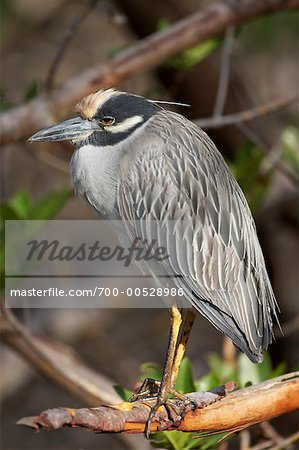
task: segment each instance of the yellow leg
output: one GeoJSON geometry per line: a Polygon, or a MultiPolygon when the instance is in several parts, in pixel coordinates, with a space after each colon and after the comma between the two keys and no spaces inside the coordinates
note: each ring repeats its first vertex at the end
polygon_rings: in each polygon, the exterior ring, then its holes
{"type": "Polygon", "coordinates": [[[146,437],[149,437],[151,424],[156,413],[160,406],[164,404],[171,389],[172,372],[173,366],[174,361],[176,353],[178,339],[182,321],[181,312],[177,307],[172,307],[170,311],[171,319],[171,325],[168,346],[166,359],[163,373],[163,377],[160,385],[159,392],[156,405],[152,408],[146,425],[145,432],[146,437]]]}
{"type": "Polygon", "coordinates": [[[171,327],[166,360],[162,380],[160,386],[156,404],[151,411],[146,425],[145,432],[146,437],[149,437],[151,424],[156,413],[160,406],[166,403],[168,395],[174,390],[179,370],[184,354],[190,332],[195,318],[195,314],[192,310],[188,310],[186,318],[182,327],[182,316],[180,310],[175,307],[171,307],[171,327]]]}
{"type": "Polygon", "coordinates": [[[177,348],[172,368],[171,375],[170,385],[170,389],[175,389],[176,382],[180,367],[182,360],[184,356],[186,347],[188,340],[195,318],[195,314],[192,310],[188,310],[185,322],[182,328],[182,332],[178,347],[177,348]]]}
{"type": "Polygon", "coordinates": [[[171,382],[174,362],[176,355],[177,346],[179,334],[182,322],[182,318],[181,313],[178,308],[172,306],[171,311],[171,328],[168,348],[166,360],[163,373],[163,378],[161,383],[160,392],[167,396],[171,387],[171,382]]]}

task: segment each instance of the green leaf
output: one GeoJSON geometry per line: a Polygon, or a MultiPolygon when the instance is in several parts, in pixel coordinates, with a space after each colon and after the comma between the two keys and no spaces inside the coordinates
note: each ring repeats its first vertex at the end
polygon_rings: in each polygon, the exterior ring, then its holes
{"type": "Polygon", "coordinates": [[[132,396],[133,395],[133,391],[131,391],[119,385],[115,385],[113,386],[115,390],[120,396],[124,401],[128,401],[132,396]]]}
{"type": "Polygon", "coordinates": [[[220,355],[216,354],[211,354],[208,358],[208,362],[211,369],[211,371],[218,380],[218,385],[224,383],[228,381],[236,381],[237,379],[237,375],[232,365],[224,361],[223,360],[220,355]]]}
{"type": "Polygon", "coordinates": [[[263,362],[256,365],[258,369],[259,377],[260,381],[264,381],[270,378],[271,378],[271,374],[273,370],[272,362],[268,352],[264,352],[263,358],[263,362]]]}
{"type": "Polygon", "coordinates": [[[243,353],[239,355],[238,362],[238,374],[239,382],[241,387],[245,386],[245,384],[249,382],[253,384],[258,384],[261,380],[260,375],[258,367],[258,364],[252,363],[245,354],[244,355],[243,353]]]}
{"type": "Polygon", "coordinates": [[[238,376],[239,382],[241,387],[246,387],[246,383],[255,384],[279,376],[286,372],[286,362],[279,363],[273,370],[273,365],[270,356],[268,352],[264,352],[264,357],[262,363],[255,364],[249,361],[245,354],[240,354],[238,360],[238,376]]]}
{"type": "Polygon", "coordinates": [[[239,149],[234,158],[235,159],[228,164],[231,170],[244,192],[252,210],[256,210],[263,200],[267,192],[270,179],[270,173],[261,177],[261,165],[264,159],[264,156],[262,151],[250,142],[247,142],[244,146],[239,149]]]}
{"type": "Polygon", "coordinates": [[[48,220],[54,217],[60,210],[64,205],[69,198],[71,192],[69,188],[65,188],[55,192],[51,192],[42,198],[38,203],[33,206],[30,217],[28,217],[32,220],[48,220]]]}
{"type": "MultiPolygon", "coordinates": [[[[206,450],[217,449],[219,446],[219,441],[223,442],[227,439],[226,438],[227,433],[220,433],[218,434],[201,438],[200,439],[200,445],[198,448],[201,450],[206,450]]],[[[230,434],[229,439],[231,436],[230,434]]],[[[189,447],[188,449],[185,450],[189,450],[189,447]]]]}
{"type": "Polygon", "coordinates": [[[25,102],[29,101],[38,96],[41,90],[41,82],[37,80],[34,80],[28,87],[24,95],[24,97],[23,101],[25,102]]]}
{"type": "Polygon", "coordinates": [[[179,431],[174,430],[174,431],[159,432],[151,434],[151,443],[154,447],[171,449],[174,450],[186,450],[188,442],[192,439],[192,433],[186,433],[179,431]]]}
{"type": "Polygon", "coordinates": [[[176,386],[176,390],[183,394],[193,392],[195,391],[195,386],[193,376],[191,363],[189,359],[190,358],[185,357],[182,361],[181,365],[177,379],[176,386]]]}
{"type": "Polygon", "coordinates": [[[1,86],[0,91],[0,111],[3,112],[8,110],[14,107],[15,105],[15,103],[14,103],[7,98],[5,92],[3,88],[1,86]]]}
{"type": "Polygon", "coordinates": [[[121,45],[116,47],[114,47],[108,50],[107,55],[108,59],[111,59],[122,53],[123,51],[127,50],[132,47],[132,46],[126,43],[126,44],[121,45]]]}
{"type": "Polygon", "coordinates": [[[168,19],[164,18],[160,18],[157,23],[156,28],[157,31],[164,31],[168,29],[170,25],[170,21],[168,19]]]}
{"type": "Polygon", "coordinates": [[[286,362],[283,361],[279,363],[273,371],[272,369],[272,371],[269,378],[273,378],[278,377],[286,373],[287,367],[287,366],[286,362]]]}
{"type": "Polygon", "coordinates": [[[27,192],[22,190],[22,191],[17,192],[7,203],[7,204],[15,213],[18,219],[28,219],[31,210],[32,204],[31,206],[31,201],[27,192]]]}
{"type": "MultiPolygon", "coordinates": [[[[154,447],[171,449],[176,450],[193,450],[191,449],[206,450],[217,449],[220,441],[222,442],[226,440],[227,433],[221,433],[211,436],[202,436],[201,438],[201,433],[189,433],[177,431],[158,432],[151,435],[151,443],[154,447]]],[[[230,434],[229,438],[232,436],[230,434]]]]}
{"type": "Polygon", "coordinates": [[[0,212],[1,210],[0,214],[1,226],[4,226],[4,220],[17,220],[20,218],[16,211],[8,204],[6,203],[4,203],[1,205],[0,212]]]}
{"type": "Polygon", "coordinates": [[[217,387],[221,383],[217,376],[211,372],[203,376],[194,382],[195,386],[195,391],[199,392],[202,391],[208,391],[213,388],[217,387]]]}
{"type": "Polygon", "coordinates": [[[294,171],[299,178],[299,129],[294,127],[288,127],[284,132],[282,136],[282,158],[294,171]]]}
{"type": "Polygon", "coordinates": [[[222,41],[222,38],[212,38],[214,39],[209,39],[195,46],[189,48],[182,52],[182,53],[166,62],[166,65],[178,69],[189,69],[195,66],[201,62],[209,56],[219,47],[222,41]]]}
{"type": "Polygon", "coordinates": [[[142,364],[139,368],[142,373],[142,375],[138,379],[143,380],[147,378],[155,379],[155,380],[159,381],[162,379],[163,371],[160,365],[152,362],[147,362],[142,364]]]}

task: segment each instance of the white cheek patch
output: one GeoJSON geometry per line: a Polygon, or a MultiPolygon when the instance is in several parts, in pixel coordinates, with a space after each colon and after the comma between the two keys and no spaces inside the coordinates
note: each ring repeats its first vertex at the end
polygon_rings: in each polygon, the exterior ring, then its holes
{"type": "Polygon", "coordinates": [[[143,116],[136,115],[136,116],[131,117],[126,119],[122,122],[118,124],[105,127],[103,128],[108,131],[112,133],[117,133],[126,132],[138,124],[144,121],[144,120],[143,116]]]}
{"type": "Polygon", "coordinates": [[[88,131],[84,133],[77,138],[72,139],[70,142],[73,143],[79,142],[83,140],[87,140],[96,130],[90,130],[92,131],[88,131]]]}

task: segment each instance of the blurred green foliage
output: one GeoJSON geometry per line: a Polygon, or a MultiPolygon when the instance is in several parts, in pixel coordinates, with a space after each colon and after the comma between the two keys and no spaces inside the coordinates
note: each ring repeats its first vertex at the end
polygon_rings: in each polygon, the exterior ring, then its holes
{"type": "Polygon", "coordinates": [[[36,202],[33,203],[27,191],[21,190],[8,200],[1,204],[1,228],[4,224],[4,220],[48,220],[53,218],[61,209],[70,197],[71,192],[69,188],[64,188],[60,190],[48,193],[36,202]]]}
{"type": "Polygon", "coordinates": [[[172,67],[176,69],[181,69],[185,70],[193,68],[209,56],[220,46],[222,42],[222,38],[213,38],[205,41],[200,44],[194,46],[187,49],[178,55],[168,60],[165,64],[168,67],[172,67]]]}
{"type": "MultiPolygon", "coordinates": [[[[181,365],[176,385],[176,390],[183,394],[198,391],[207,391],[230,381],[236,382],[239,388],[254,384],[282,375],[286,370],[286,364],[282,362],[278,366],[274,368],[269,354],[265,351],[263,363],[258,364],[254,364],[242,353],[239,354],[234,365],[226,361],[218,354],[211,354],[208,359],[209,372],[198,379],[194,379],[192,366],[189,358],[184,358],[181,365]]],[[[196,449],[200,450],[217,449],[219,445],[219,441],[223,442],[226,437],[226,433],[221,433],[211,436],[205,436],[200,433],[189,433],[177,431],[165,431],[151,434],[151,442],[154,447],[176,450],[187,450],[196,449]]],[[[140,369],[142,373],[140,380],[151,378],[161,381],[163,372],[162,367],[156,364],[149,362],[141,365],[140,369]]],[[[128,401],[133,392],[119,386],[114,387],[124,400],[128,401]]]]}
{"type": "Polygon", "coordinates": [[[281,141],[282,143],[282,160],[286,162],[293,170],[298,177],[299,181],[299,129],[295,127],[287,127],[283,133],[281,141]]]}
{"type": "Polygon", "coordinates": [[[248,202],[252,211],[256,211],[264,199],[266,195],[270,180],[271,173],[268,173],[261,176],[261,166],[264,160],[264,153],[251,142],[248,142],[236,152],[233,160],[228,162],[229,168],[240,185],[246,196],[248,202]]]}
{"type": "MultiPolygon", "coordinates": [[[[197,45],[191,47],[185,50],[176,56],[166,61],[163,65],[165,67],[169,67],[177,69],[190,69],[198,64],[213,53],[223,42],[223,37],[216,37],[218,38],[209,39],[197,45]]],[[[126,44],[121,46],[110,49],[107,57],[112,58],[133,46],[126,44]]],[[[166,19],[160,19],[157,25],[157,31],[164,31],[170,26],[170,22],[166,19]]]]}
{"type": "Polygon", "coordinates": [[[133,392],[129,390],[122,386],[118,385],[115,385],[113,386],[115,390],[124,401],[127,401],[132,397],[133,393],[133,392]]]}
{"type": "Polygon", "coordinates": [[[0,112],[6,111],[7,110],[15,106],[16,106],[13,102],[8,99],[3,88],[0,88],[0,112]]]}
{"type": "Polygon", "coordinates": [[[23,101],[26,102],[27,102],[38,96],[40,93],[42,88],[42,84],[40,80],[33,80],[27,88],[24,95],[23,101]]]}
{"type": "Polygon", "coordinates": [[[259,18],[241,27],[240,37],[242,44],[246,47],[246,51],[261,52],[265,51],[268,52],[270,48],[275,48],[277,44],[281,44],[286,38],[295,38],[294,42],[298,39],[299,21],[299,12],[295,11],[286,11],[282,12],[279,12],[273,15],[270,15],[259,18]]]}
{"type": "Polygon", "coordinates": [[[60,211],[70,197],[71,192],[69,188],[65,188],[48,193],[36,202],[33,203],[27,191],[23,190],[19,191],[9,199],[0,205],[0,244],[1,242],[0,251],[0,263],[1,285],[2,290],[4,287],[5,269],[4,265],[5,261],[5,220],[49,220],[54,218],[56,214],[60,211]]]}
{"type": "MultiPolygon", "coordinates": [[[[221,45],[223,41],[222,37],[215,38],[209,39],[197,45],[191,47],[185,50],[178,55],[170,59],[164,63],[164,66],[173,68],[178,69],[190,69],[197,65],[209,56],[221,45]]],[[[156,27],[158,31],[163,31],[169,28],[171,24],[167,19],[161,18],[158,22],[156,27]]]]}
{"type": "MultiPolygon", "coordinates": [[[[38,96],[40,93],[42,89],[42,85],[41,81],[37,80],[33,80],[26,89],[20,103],[24,103],[29,101],[38,96]]],[[[3,88],[0,88],[0,112],[4,112],[18,105],[12,101],[8,98],[7,97],[5,92],[3,88]]]]}
{"type": "MultiPolygon", "coordinates": [[[[234,159],[228,162],[229,167],[245,194],[251,209],[254,213],[259,208],[266,196],[270,183],[273,170],[265,171],[264,162],[265,164],[265,152],[249,141],[239,149],[235,154],[234,159]]],[[[299,183],[299,129],[295,127],[287,127],[282,134],[281,139],[281,160],[285,162],[293,171],[297,175],[299,183]]]]}

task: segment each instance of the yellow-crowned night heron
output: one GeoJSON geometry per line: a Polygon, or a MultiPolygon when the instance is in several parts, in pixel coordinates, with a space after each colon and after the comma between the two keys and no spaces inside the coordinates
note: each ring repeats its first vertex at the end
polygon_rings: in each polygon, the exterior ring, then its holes
{"type": "Polygon", "coordinates": [[[272,316],[276,316],[276,303],[267,273],[254,222],[244,195],[212,141],[202,130],[181,115],[163,109],[159,103],[133,94],[108,89],[91,94],[78,103],[76,109],[78,116],[38,132],[31,137],[29,141],[71,141],[76,148],[71,163],[71,177],[76,193],[82,197],[100,214],[110,219],[119,219],[123,225],[120,234],[130,240],[135,236],[154,239],[166,249],[169,257],[148,267],[149,272],[153,274],[172,275],[171,282],[183,291],[189,305],[184,322],[177,304],[171,305],[171,331],[163,378],[161,383],[156,407],[152,410],[147,427],[147,434],[157,408],[166,401],[168,393],[174,388],[179,368],[196,311],[200,312],[218,329],[223,332],[254,362],[262,361],[262,349],[268,347],[272,337],[272,316]]]}

